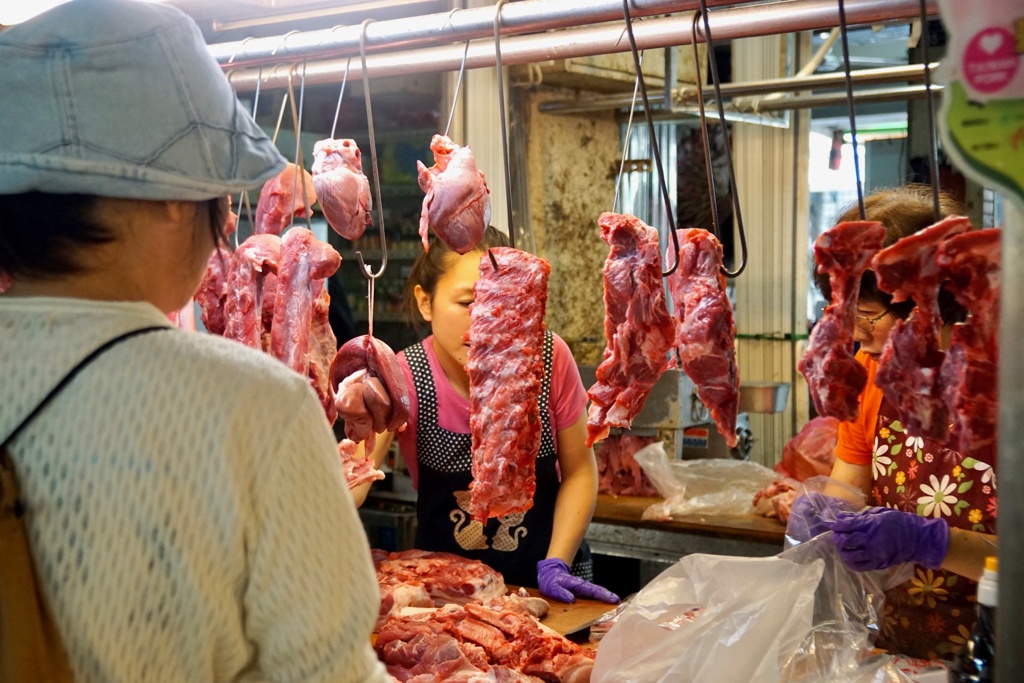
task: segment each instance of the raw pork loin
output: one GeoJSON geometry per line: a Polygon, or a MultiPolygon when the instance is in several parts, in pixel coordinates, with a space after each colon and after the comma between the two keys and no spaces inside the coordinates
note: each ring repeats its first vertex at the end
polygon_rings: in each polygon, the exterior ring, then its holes
{"type": "Polygon", "coordinates": [[[662,282],[660,250],[657,231],[633,216],[605,212],[598,219],[601,237],[610,245],[610,252],[603,268],[606,348],[602,362],[596,370],[596,382],[587,392],[592,402],[589,409],[587,447],[606,437],[612,427],[629,428],[632,420],[641,410],[652,387],[668,366],[667,354],[675,341],[676,329],[668,310],[662,282]]]}
{"type": "Polygon", "coordinates": [[[732,307],[726,291],[726,278],[722,272],[723,258],[722,245],[714,235],[703,229],[677,230],[680,245],[678,267],[668,278],[668,285],[676,311],[674,316],[677,324],[675,341],[684,370],[695,385],[698,396],[709,409],[719,431],[731,448],[737,445],[736,424],[739,394],[739,377],[736,360],[735,341],[736,332],[732,307]]]}
{"type": "Polygon", "coordinates": [[[297,165],[289,163],[282,172],[265,183],[260,193],[255,220],[254,234],[271,234],[278,235],[292,223],[293,218],[302,218],[311,214],[312,206],[317,200],[315,189],[311,175],[305,169],[301,169],[301,181],[296,178],[297,165]]]}
{"type": "Polygon", "coordinates": [[[535,463],[542,439],[539,403],[543,373],[544,322],[550,266],[546,260],[506,246],[489,250],[500,267],[496,272],[487,254],[480,258],[480,278],[475,285],[471,316],[467,370],[470,382],[472,451],[472,472],[470,514],[478,521],[531,509],[535,487],[535,463]]]}
{"type": "Polygon", "coordinates": [[[353,139],[325,139],[316,142],[313,149],[314,161],[311,170],[315,193],[328,224],[340,235],[351,241],[359,238],[371,222],[370,212],[372,205],[368,178],[363,174],[361,163],[361,152],[353,139]]]}
{"type": "Polygon", "coordinates": [[[966,322],[954,326],[949,347],[941,372],[945,387],[944,397],[952,417],[953,429],[953,446],[966,458],[973,458],[987,464],[994,464],[996,447],[997,403],[998,328],[1000,288],[1001,230],[985,229],[954,236],[942,243],[935,260],[943,276],[948,278],[946,287],[971,314],[966,322]]]}
{"type": "Polygon", "coordinates": [[[212,334],[223,335],[226,325],[224,310],[228,294],[227,279],[232,259],[232,253],[224,247],[218,247],[212,255],[209,261],[206,273],[195,295],[195,299],[199,305],[201,318],[206,330],[212,334]]]}
{"type": "Polygon", "coordinates": [[[806,350],[798,365],[798,369],[806,378],[812,399],[818,414],[848,421],[855,419],[858,413],[858,398],[867,381],[866,369],[853,357],[853,334],[860,281],[872,258],[882,246],[885,236],[885,227],[879,222],[844,222],[823,233],[816,241],[814,250],[819,272],[828,273],[832,291],[832,301],[813,330],[806,350]]]}
{"type": "Polygon", "coordinates": [[[434,155],[435,165],[429,168],[417,160],[419,186],[426,194],[423,201],[419,231],[425,251],[429,247],[428,230],[431,226],[439,238],[449,247],[460,254],[468,253],[479,243],[490,221],[491,213],[489,191],[483,173],[479,171],[469,147],[460,147],[445,135],[433,135],[430,147],[434,155]]]}
{"type": "Polygon", "coordinates": [[[240,342],[251,348],[262,350],[262,327],[263,283],[268,273],[276,272],[281,255],[281,240],[276,234],[252,235],[237,248],[232,258],[226,284],[227,291],[232,295],[225,297],[223,307],[225,322],[223,336],[240,342]]]}
{"type": "MultiPolygon", "coordinates": [[[[337,352],[330,367],[331,385],[335,389],[338,414],[344,419],[346,436],[353,441],[360,442],[372,437],[377,433],[397,430],[405,424],[410,414],[411,400],[399,362],[393,350],[385,343],[367,334],[347,341],[337,352]]],[[[372,443],[367,443],[367,451],[372,450],[372,443]]]]}
{"type": "Polygon", "coordinates": [[[942,324],[938,303],[941,276],[935,259],[940,243],[952,236],[972,229],[969,220],[962,217],[951,217],[905,238],[880,252],[873,258],[871,266],[877,276],[879,288],[892,294],[894,303],[912,299],[916,303],[908,321],[896,321],[882,352],[875,380],[887,399],[895,406],[908,434],[946,442],[949,438],[949,412],[943,399],[941,368],[945,355],[939,346],[939,334],[942,324]]]}

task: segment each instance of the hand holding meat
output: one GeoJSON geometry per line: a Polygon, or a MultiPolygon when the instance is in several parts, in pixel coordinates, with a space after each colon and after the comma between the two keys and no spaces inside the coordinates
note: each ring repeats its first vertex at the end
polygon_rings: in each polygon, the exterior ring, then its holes
{"type": "Polygon", "coordinates": [[[579,577],[570,574],[568,565],[562,560],[557,558],[550,558],[538,562],[538,586],[542,594],[550,598],[567,603],[574,603],[576,597],[590,598],[612,604],[619,603],[620,597],[604,588],[579,577]]]}
{"type": "Polygon", "coordinates": [[[865,571],[883,569],[906,562],[914,562],[931,569],[937,569],[943,564],[949,545],[949,526],[943,518],[929,519],[916,514],[883,507],[874,507],[860,513],[838,512],[832,528],[833,540],[844,562],[851,568],[858,571],[865,571]]]}

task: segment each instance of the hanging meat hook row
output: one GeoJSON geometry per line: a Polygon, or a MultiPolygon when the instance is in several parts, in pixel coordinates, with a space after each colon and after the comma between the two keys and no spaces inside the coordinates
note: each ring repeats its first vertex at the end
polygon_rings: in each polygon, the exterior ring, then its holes
{"type": "Polygon", "coordinates": [[[382,262],[379,270],[375,273],[365,264],[361,251],[357,250],[356,255],[360,267],[360,271],[371,283],[385,272],[388,260],[378,167],[376,153],[375,136],[366,57],[366,30],[368,25],[375,20],[366,18],[362,24],[360,39],[360,54],[362,73],[362,77],[369,138],[371,162],[374,186],[382,262]]]}
{"type": "Polygon", "coordinates": [[[651,148],[655,159],[662,197],[665,204],[671,237],[675,255],[675,264],[666,272],[662,273],[663,277],[667,277],[676,271],[679,264],[679,244],[675,225],[674,212],[666,185],[657,137],[651,112],[638,49],[632,27],[632,21],[629,10],[629,0],[623,0],[623,7],[626,26],[626,31],[628,35],[643,102],[651,148]]]}
{"type": "Polygon", "coordinates": [[[923,55],[922,55],[928,117],[929,133],[930,178],[932,187],[934,220],[938,222],[941,218],[940,201],[940,191],[938,157],[938,142],[936,128],[930,68],[929,47],[929,36],[927,28],[927,13],[925,0],[920,0],[921,40],[923,55]]]}
{"type": "MultiPolygon", "coordinates": [[[[248,191],[243,190],[239,195],[238,204],[238,212],[240,216],[244,203],[248,224],[250,227],[254,226],[252,211],[252,207],[248,191]]],[[[252,112],[251,115],[255,123],[256,118],[261,89],[261,84],[263,73],[263,67],[260,66],[253,98],[252,112]]],[[[237,227],[233,234],[234,242],[234,247],[237,249],[239,245],[238,238],[238,232],[237,227]]],[[[228,79],[230,83],[230,77],[228,79]]]]}
{"type": "Polygon", "coordinates": [[[838,11],[843,59],[848,113],[851,131],[851,140],[859,213],[861,220],[865,220],[866,214],[860,170],[853,91],[848,42],[848,35],[844,0],[838,0],[838,11]]]}
{"type": "Polygon", "coordinates": [[[335,134],[344,92],[345,90],[351,62],[351,58],[347,59],[345,68],[337,102],[336,109],[332,125],[330,138],[335,140],[335,134]]]}
{"type": "MultiPolygon", "coordinates": [[[[507,0],[498,0],[495,6],[495,14],[493,22],[496,73],[498,94],[500,127],[501,131],[505,178],[506,201],[509,243],[511,247],[515,249],[515,233],[513,221],[511,175],[507,135],[506,116],[500,43],[500,31],[501,9],[507,0]]],[[[492,253],[490,256],[493,265],[497,271],[497,264],[492,253]]]]}
{"type": "Polygon", "coordinates": [[[723,266],[720,271],[727,277],[735,278],[744,271],[748,261],[748,251],[734,166],[728,133],[713,41],[711,34],[707,9],[705,0],[700,0],[701,9],[695,13],[691,28],[691,35],[695,56],[697,96],[702,130],[702,138],[708,182],[713,226],[716,236],[721,240],[719,220],[717,208],[717,196],[712,169],[710,146],[700,73],[700,61],[697,57],[697,21],[702,18],[710,72],[719,118],[725,141],[725,151],[730,187],[741,251],[740,266],[734,271],[730,271],[723,266]]]}
{"type": "MultiPolygon", "coordinates": [[[[290,215],[289,228],[293,226],[298,192],[301,188],[304,201],[308,198],[304,176],[305,172],[301,146],[301,131],[305,84],[306,68],[306,62],[303,61],[297,110],[293,86],[293,76],[298,65],[294,64],[289,68],[288,88],[290,96],[292,119],[296,140],[295,163],[295,171],[293,175],[292,202],[290,215]]],[[[311,218],[311,206],[304,211],[307,230],[312,231],[311,218]]]]}

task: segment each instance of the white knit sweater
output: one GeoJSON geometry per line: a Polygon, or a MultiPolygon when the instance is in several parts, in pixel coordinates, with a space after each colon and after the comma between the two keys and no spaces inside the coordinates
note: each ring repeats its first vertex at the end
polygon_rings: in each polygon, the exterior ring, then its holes
{"type": "MultiPolygon", "coordinates": [[[[27,509],[30,538],[43,588],[50,601],[77,680],[86,683],[196,683],[229,681],[334,682],[390,680],[371,649],[369,638],[380,600],[366,540],[346,486],[331,432],[309,383],[271,358],[225,339],[170,329],[133,338],[107,352],[80,374],[11,447],[27,509]]],[[[81,300],[0,297],[0,440],[8,434],[80,358],[122,332],[168,321],[149,304],[104,303],[81,300]]]]}

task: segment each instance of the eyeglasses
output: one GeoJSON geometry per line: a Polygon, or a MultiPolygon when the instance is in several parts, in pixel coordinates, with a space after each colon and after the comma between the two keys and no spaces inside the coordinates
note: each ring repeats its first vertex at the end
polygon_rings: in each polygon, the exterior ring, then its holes
{"type": "Polygon", "coordinates": [[[865,331],[872,332],[874,331],[875,324],[890,313],[890,310],[886,309],[879,315],[873,318],[862,315],[854,315],[855,324],[865,331]]]}

